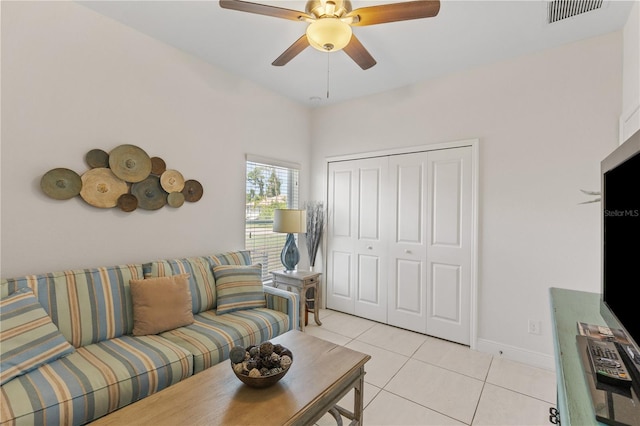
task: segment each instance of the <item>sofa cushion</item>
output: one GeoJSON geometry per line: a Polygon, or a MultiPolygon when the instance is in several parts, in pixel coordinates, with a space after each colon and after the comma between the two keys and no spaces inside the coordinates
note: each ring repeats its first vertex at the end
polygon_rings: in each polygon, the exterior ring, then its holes
{"type": "Polygon", "coordinates": [[[256,265],[222,265],[213,267],[213,273],[215,278],[216,292],[218,296],[217,311],[218,315],[239,310],[258,308],[267,306],[261,277],[262,273],[262,266],[259,264],[256,265]]]}
{"type": "Polygon", "coordinates": [[[2,326],[2,332],[0,336],[0,385],[5,383],[25,373],[73,352],[74,348],[65,339],[51,320],[35,297],[31,289],[23,288],[0,301],[0,322],[2,326]]]}
{"type": "Polygon", "coordinates": [[[131,280],[130,284],[133,307],[133,314],[134,324],[132,334],[138,336],[154,334],[194,323],[191,294],[189,290],[188,274],[181,274],[168,277],[158,277],[139,280],[131,280]]]}
{"type": "Polygon", "coordinates": [[[194,355],[194,374],[202,371],[228,358],[230,348],[235,345],[246,346],[263,342],[284,333],[290,329],[289,316],[285,313],[265,308],[238,311],[218,316],[214,310],[207,311],[194,316],[194,324],[159,334],[163,337],[183,347],[194,355]]]}
{"type": "Polygon", "coordinates": [[[74,353],[45,365],[5,384],[0,395],[0,423],[34,424],[41,425],[82,425],[176,383],[192,374],[193,362],[192,355],[182,348],[157,336],[124,336],[77,349],[74,353]]]}
{"type": "Polygon", "coordinates": [[[240,250],[234,251],[221,253],[214,255],[208,256],[207,259],[211,264],[212,266],[221,265],[249,265],[252,263],[250,251],[246,250],[240,250]]]}
{"type": "Polygon", "coordinates": [[[117,266],[65,271],[27,276],[3,280],[2,288],[10,294],[21,288],[31,288],[44,309],[66,339],[76,348],[82,346],[131,333],[133,324],[132,309],[129,287],[130,279],[142,279],[142,265],[121,265],[117,266]]]}
{"type": "Polygon", "coordinates": [[[161,277],[189,273],[189,287],[192,298],[192,313],[196,314],[200,312],[208,310],[214,307],[216,303],[216,296],[214,280],[211,268],[211,262],[208,258],[202,257],[190,257],[192,258],[162,260],[149,263],[143,267],[150,272],[147,277],[161,277]]]}

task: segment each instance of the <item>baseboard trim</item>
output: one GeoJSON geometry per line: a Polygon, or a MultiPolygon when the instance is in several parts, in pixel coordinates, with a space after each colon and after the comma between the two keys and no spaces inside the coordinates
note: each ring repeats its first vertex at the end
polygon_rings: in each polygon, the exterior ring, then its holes
{"type": "Polygon", "coordinates": [[[554,356],[524,349],[485,339],[477,339],[476,346],[476,350],[482,352],[489,353],[495,356],[526,364],[547,370],[555,371],[555,360],[554,356]]]}

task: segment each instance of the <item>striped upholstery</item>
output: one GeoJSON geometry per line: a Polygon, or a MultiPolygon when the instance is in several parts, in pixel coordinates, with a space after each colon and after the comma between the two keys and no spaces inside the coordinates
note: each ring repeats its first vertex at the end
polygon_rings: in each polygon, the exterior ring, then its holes
{"type": "Polygon", "coordinates": [[[212,266],[219,265],[248,265],[252,264],[250,251],[244,250],[240,251],[235,251],[222,253],[206,257],[211,262],[212,266]]]}
{"type": "Polygon", "coordinates": [[[268,286],[264,286],[266,302],[266,307],[273,310],[284,313],[288,316],[289,327],[286,331],[297,329],[299,322],[299,294],[268,286]]]}
{"type": "Polygon", "coordinates": [[[12,379],[33,369],[73,352],[74,348],[68,343],[55,326],[35,297],[31,289],[21,289],[0,301],[0,321],[2,328],[0,335],[0,385],[12,379]]]}
{"type": "Polygon", "coordinates": [[[66,271],[28,276],[5,280],[2,285],[10,294],[18,289],[28,287],[32,288],[40,303],[63,335],[75,348],[131,333],[133,323],[131,299],[128,280],[142,278],[142,265],[122,265],[118,266],[66,271]]]}
{"type": "Polygon", "coordinates": [[[193,354],[194,360],[194,374],[202,371],[228,358],[230,348],[236,345],[245,346],[262,342],[277,336],[291,329],[288,316],[283,313],[264,308],[238,311],[217,316],[213,309],[196,315],[194,324],[163,333],[159,335],[183,347],[193,354]]]}
{"type": "Polygon", "coordinates": [[[1,280],[0,294],[3,298],[22,288],[31,288],[40,303],[67,341],[77,348],[74,352],[15,378],[0,387],[0,426],[7,424],[84,424],[166,387],[227,358],[230,347],[236,344],[247,345],[270,339],[292,329],[299,321],[297,294],[265,286],[266,307],[235,312],[219,316],[215,315],[216,299],[215,284],[211,268],[215,265],[251,265],[251,256],[247,250],[195,258],[159,261],[144,265],[129,265],[59,272],[1,280]],[[132,337],[133,319],[130,280],[143,278],[143,270],[158,276],[189,272],[194,280],[190,283],[193,299],[193,308],[198,311],[194,324],[157,335],[132,337]]]}
{"type": "Polygon", "coordinates": [[[189,282],[190,290],[192,297],[192,311],[195,315],[200,312],[208,310],[214,307],[216,303],[216,296],[214,278],[211,269],[211,264],[209,260],[203,257],[191,257],[193,258],[163,260],[151,262],[150,267],[144,266],[145,269],[149,269],[151,277],[162,277],[187,273],[190,275],[189,282]]]}
{"type": "Polygon", "coordinates": [[[74,353],[43,366],[13,380],[2,386],[0,397],[0,424],[81,425],[178,382],[191,375],[193,366],[192,355],[182,348],[157,336],[130,337],[124,336],[77,349],[74,353]]]}
{"type": "Polygon", "coordinates": [[[218,315],[235,311],[240,310],[257,308],[266,306],[262,281],[261,277],[262,273],[262,265],[258,264],[256,265],[219,265],[213,267],[213,272],[215,279],[216,291],[218,295],[217,312],[218,315]]]}

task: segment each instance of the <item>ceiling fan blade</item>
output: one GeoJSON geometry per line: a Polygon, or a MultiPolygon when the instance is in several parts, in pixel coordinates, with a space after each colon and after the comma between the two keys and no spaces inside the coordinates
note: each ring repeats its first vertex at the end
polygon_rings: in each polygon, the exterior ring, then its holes
{"type": "Polygon", "coordinates": [[[350,41],[344,49],[345,53],[350,57],[364,70],[366,70],[376,65],[376,61],[357,38],[354,33],[350,41]]]}
{"type": "Polygon", "coordinates": [[[438,14],[440,7],[440,0],[418,0],[413,1],[358,8],[345,16],[355,18],[351,26],[364,26],[392,22],[432,17],[438,14]]]}
{"type": "Polygon", "coordinates": [[[295,42],[280,55],[272,64],[274,66],[282,66],[286,64],[310,45],[307,38],[306,34],[304,34],[295,42]]]}
{"type": "Polygon", "coordinates": [[[308,18],[313,19],[313,17],[305,12],[256,3],[239,0],[220,0],[219,3],[222,8],[252,13],[286,19],[298,21],[304,18],[308,18]]]}

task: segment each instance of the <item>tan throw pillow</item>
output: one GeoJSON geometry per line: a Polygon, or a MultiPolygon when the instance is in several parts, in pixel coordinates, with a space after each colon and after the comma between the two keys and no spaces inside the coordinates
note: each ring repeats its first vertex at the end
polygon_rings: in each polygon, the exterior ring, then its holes
{"type": "Polygon", "coordinates": [[[174,275],[174,276],[151,278],[139,280],[130,280],[130,288],[132,297],[134,326],[131,334],[138,336],[156,334],[194,323],[191,297],[189,286],[189,274],[174,275]]]}

